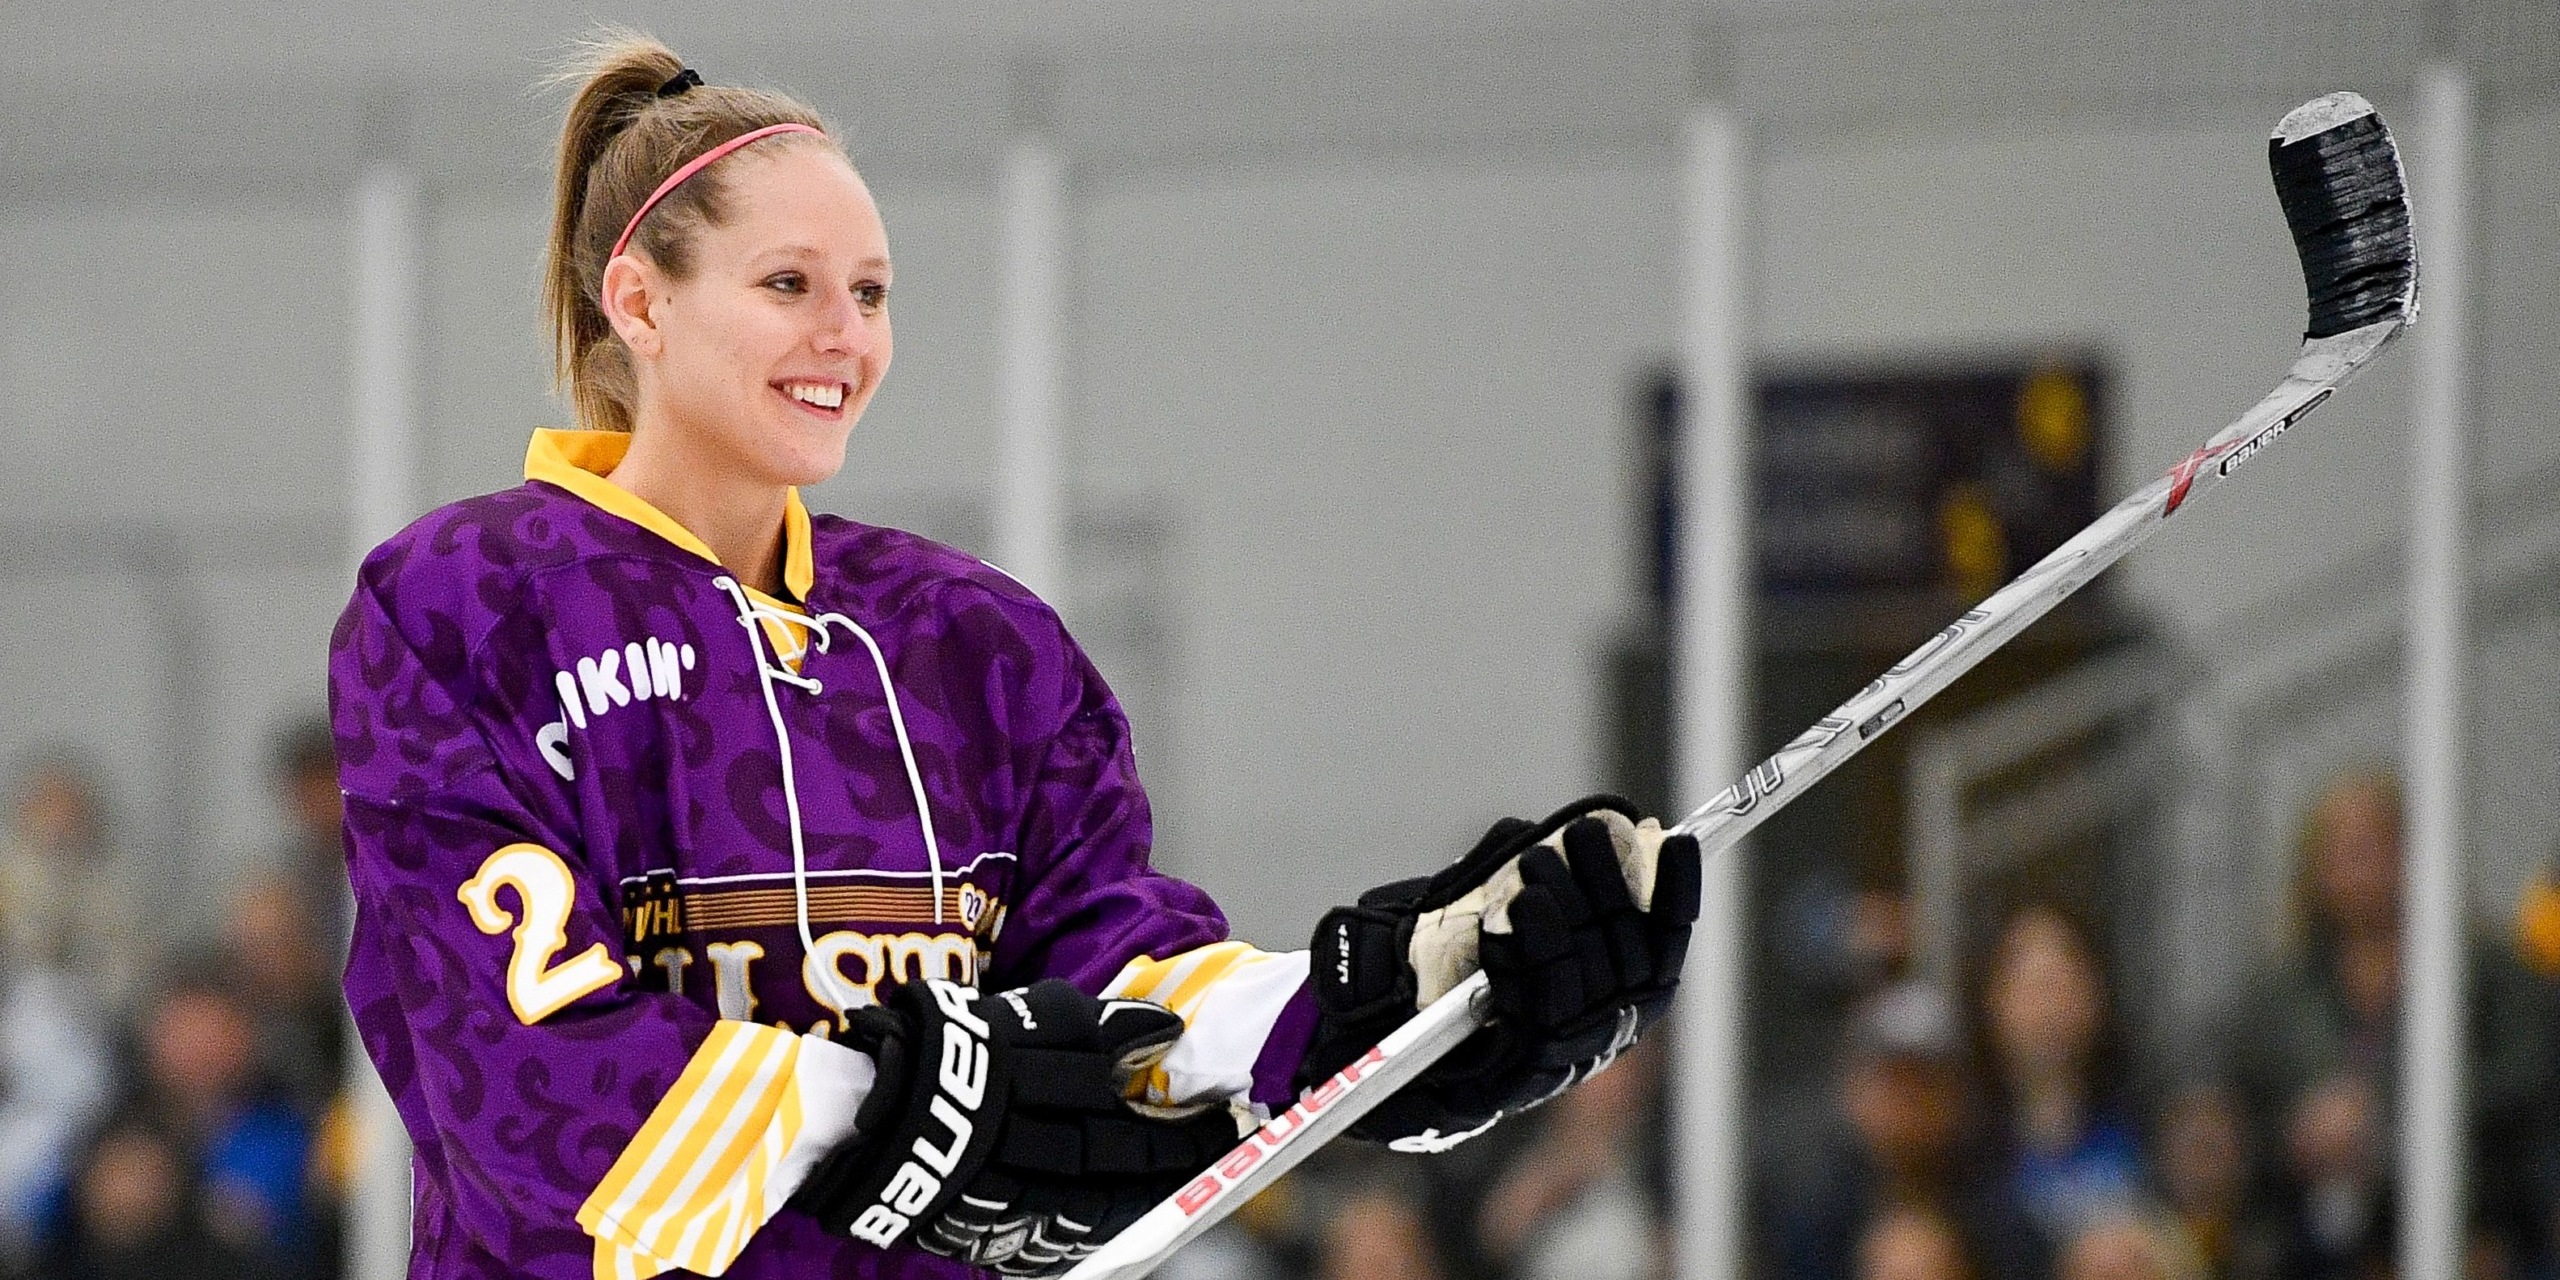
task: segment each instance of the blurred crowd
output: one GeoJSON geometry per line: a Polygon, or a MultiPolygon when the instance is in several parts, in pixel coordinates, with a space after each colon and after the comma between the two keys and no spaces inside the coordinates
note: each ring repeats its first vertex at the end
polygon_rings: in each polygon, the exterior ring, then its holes
{"type": "MultiPolygon", "coordinates": [[[[1764,1270],[1773,1276],[1957,1280],[2049,1275],[2067,1280],[2344,1279],[2393,1275],[2402,939],[2402,796],[2389,774],[2363,770],[2333,780],[2303,822],[2289,941],[2213,1028],[2192,1029],[2173,1044],[2127,1045],[2102,950],[2089,923],[2057,902],[2019,902],[1999,919],[1964,1000],[1889,975],[1860,999],[1839,1054],[1835,1135],[1821,1154],[1762,1171],[1760,1202],[1764,1270]]],[[[2469,1275],[2480,1278],[2554,1276],[2560,1188],[2560,903],[2546,879],[2505,920],[2477,922],[2468,939],[2469,1275]]]]}
{"type": "MultiPolygon", "coordinates": [[[[2291,941],[2216,1028],[2172,1045],[2130,1043],[2094,924],[2060,901],[2021,900],[1995,920],[1961,994],[1920,983],[1909,970],[1910,904],[1889,888],[1859,894],[1851,928],[1860,955],[1810,1138],[1755,1143],[1751,1270],[1771,1280],[2355,1280],[2393,1273],[2402,799],[2388,774],[2361,771],[2335,780],[2304,819],[2291,941]]],[[[167,885],[152,884],[121,847],[94,770],[73,755],[40,756],[19,769],[0,876],[0,1277],[329,1277],[339,1273],[338,1215],[354,1156],[343,1111],[345,1024],[337,982],[348,926],[337,783],[324,726],[283,733],[271,753],[280,828],[261,872],[230,889],[211,937],[191,935],[167,885]]],[[[1344,1145],[1329,1149],[1166,1268],[1171,1279],[1638,1280],[1668,1274],[1671,1149],[1661,1036],[1579,1089],[1444,1156],[1408,1157],[1344,1145]]],[[[2478,1280],[2560,1280],[2560,878],[2544,878],[2506,919],[2479,922],[2469,953],[2470,1274],[2478,1280]]]]}
{"type": "MultiPolygon", "coordinates": [[[[2110,965],[2094,923],[2064,901],[2018,900],[1991,921],[1960,993],[1918,982],[1910,967],[1911,904],[1899,891],[1870,889],[1846,913],[1855,975],[1813,1124],[1754,1136],[1751,1274],[1776,1280],[2372,1280],[2394,1274],[2402,797],[2389,774],[2363,770],[2335,779],[2304,819],[2289,941],[2217,1023],[2168,1043],[2134,1044],[2111,990],[2110,965]]],[[[1447,1157],[1401,1158],[1331,1150],[1167,1270],[1167,1276],[1579,1280],[1668,1275],[1668,1114],[1656,1043],[1588,1085],[1447,1157]]],[[[2479,921],[2469,941],[2470,1276],[2475,1280],[2560,1278],[2560,879],[2544,876],[2505,919],[2479,921]]]]}
{"type": "Polygon", "coordinates": [[[338,983],[349,919],[335,765],[325,724],[289,729],[274,746],[270,772],[283,822],[259,874],[227,888],[210,937],[186,897],[202,887],[147,875],[121,839],[94,766],[69,753],[40,756],[19,769],[0,861],[0,1275],[67,1280],[328,1277],[339,1274],[338,1208],[349,1154],[341,1097],[346,1023],[338,983]]]}

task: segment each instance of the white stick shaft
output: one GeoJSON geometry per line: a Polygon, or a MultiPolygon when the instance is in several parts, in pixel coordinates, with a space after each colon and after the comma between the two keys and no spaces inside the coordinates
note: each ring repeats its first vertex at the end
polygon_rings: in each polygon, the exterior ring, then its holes
{"type": "Polygon", "coordinates": [[[1945,687],[2149,537],[2165,519],[2209,490],[2323,402],[2399,333],[2404,324],[2396,318],[2325,339],[2308,340],[2286,378],[2251,410],[2212,437],[2165,476],[2127,498],[1970,611],[1681,822],[1677,829],[1695,833],[1706,856],[1731,847],[1782,804],[1853,756],[1869,741],[1945,687]]]}
{"type": "MultiPolygon", "coordinates": [[[[2306,344],[2284,381],[2243,416],[2216,434],[2166,476],[2131,496],[1994,594],[1674,828],[1698,837],[1703,858],[1728,849],[1774,812],[2152,534],[2166,518],[2213,487],[2318,406],[2396,336],[2405,323],[2397,318],[2306,344]]],[[[1222,1161],[1067,1274],[1067,1280],[1137,1280],[1386,1099],[1484,1024],[1488,981],[1480,971],[1390,1035],[1386,1041],[1248,1138],[1222,1161]]]]}
{"type": "Polygon", "coordinates": [[[1160,1266],[1172,1253],[1264,1189],[1457,1046],[1486,1021],[1490,982],[1479,970],[1329,1080],[1306,1092],[1299,1102],[1258,1129],[1220,1161],[1069,1272],[1064,1280],[1135,1280],[1160,1266]]]}

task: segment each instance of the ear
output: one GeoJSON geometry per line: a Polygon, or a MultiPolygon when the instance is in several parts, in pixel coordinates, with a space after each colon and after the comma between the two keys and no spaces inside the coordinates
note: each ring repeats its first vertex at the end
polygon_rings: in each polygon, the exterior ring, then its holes
{"type": "Polygon", "coordinates": [[[601,309],[618,336],[634,355],[655,356],[662,346],[662,335],[651,315],[651,304],[661,296],[659,271],[652,265],[629,253],[612,258],[605,269],[600,290],[601,309]]]}

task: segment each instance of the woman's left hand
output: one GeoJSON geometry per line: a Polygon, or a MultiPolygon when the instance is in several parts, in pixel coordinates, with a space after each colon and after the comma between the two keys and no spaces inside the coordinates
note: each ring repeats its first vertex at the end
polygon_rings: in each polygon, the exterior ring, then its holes
{"type": "Polygon", "coordinates": [[[1438,1150],[1475,1135],[1508,1113],[1527,1109],[1607,1066],[1669,1008],[1700,899],[1699,853],[1694,837],[1668,834],[1622,801],[1604,796],[1570,806],[1537,825],[1506,819],[1474,851],[1436,877],[1387,885],[1326,916],[1314,937],[1311,964],[1320,1014],[1318,1031],[1300,1079],[1321,1079],[1480,966],[1491,980],[1493,1019],[1487,1027],[1353,1128],[1403,1150],[1438,1150]]]}

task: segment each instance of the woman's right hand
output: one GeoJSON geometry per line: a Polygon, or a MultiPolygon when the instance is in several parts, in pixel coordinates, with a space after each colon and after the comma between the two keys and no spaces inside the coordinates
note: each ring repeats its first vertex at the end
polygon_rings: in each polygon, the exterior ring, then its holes
{"type": "Polygon", "coordinates": [[[1142,1115],[1126,1101],[1133,1083],[1160,1061],[1184,1029],[1180,1018],[1160,1006],[1137,1000],[1101,1000],[1055,979],[987,996],[940,979],[890,987],[882,1005],[858,1010],[840,1040],[871,1055],[879,1073],[848,1141],[819,1165],[793,1200],[829,1228],[884,1247],[904,1242],[955,1260],[1012,1275],[1057,1275],[1107,1241],[1230,1149],[1239,1137],[1233,1115],[1223,1106],[1172,1119],[1142,1115]]]}

